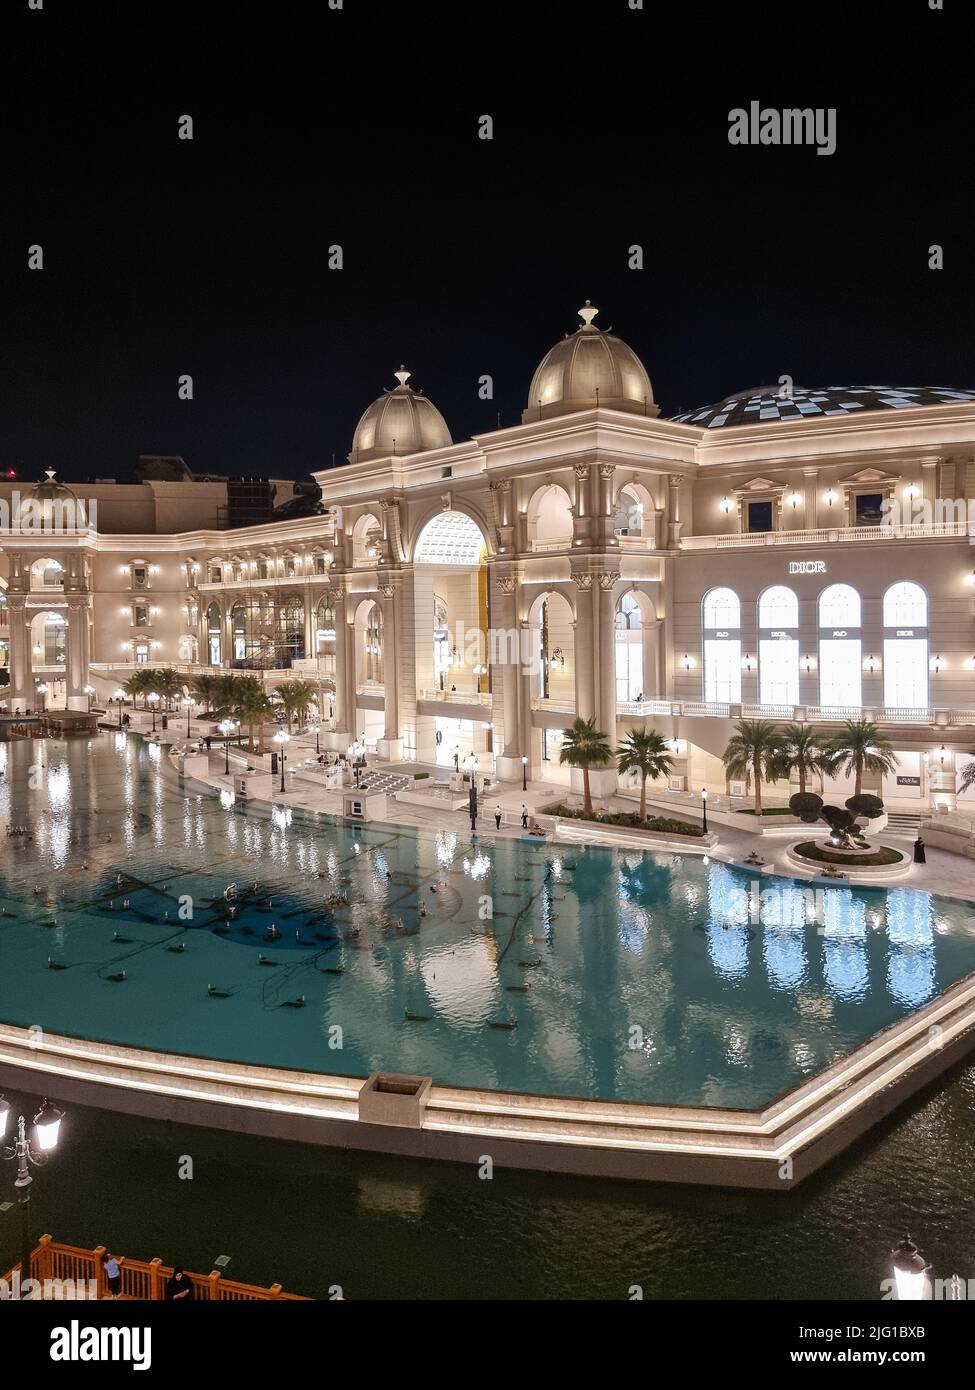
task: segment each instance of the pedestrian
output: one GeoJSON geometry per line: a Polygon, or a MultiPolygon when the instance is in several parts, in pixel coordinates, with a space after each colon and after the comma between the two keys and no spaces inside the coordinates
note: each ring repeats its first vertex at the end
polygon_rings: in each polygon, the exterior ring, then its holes
{"type": "Polygon", "coordinates": [[[528,828],[528,812],[527,807],[523,802],[521,810],[521,821],[523,830],[528,828]]]}
{"type": "Polygon", "coordinates": [[[193,1283],[181,1267],[174,1267],[173,1274],[166,1284],[165,1299],[169,1301],[192,1301],[194,1297],[193,1283]]]}
{"type": "Polygon", "coordinates": [[[118,1257],[107,1251],[100,1257],[111,1298],[116,1299],[121,1295],[121,1261],[122,1257],[118,1257]]]}
{"type": "Polygon", "coordinates": [[[914,863],[922,864],[926,863],[925,845],[923,840],[919,834],[914,843],[913,852],[913,859],[914,863]]]}
{"type": "Polygon", "coordinates": [[[495,814],[496,828],[500,831],[502,819],[502,808],[497,804],[495,814]]]}

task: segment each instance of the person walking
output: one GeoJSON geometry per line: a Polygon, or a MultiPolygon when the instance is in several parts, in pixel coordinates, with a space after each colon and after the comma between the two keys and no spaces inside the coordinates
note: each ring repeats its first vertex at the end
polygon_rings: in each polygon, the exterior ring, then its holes
{"type": "Polygon", "coordinates": [[[920,833],[914,843],[913,850],[913,862],[922,864],[926,863],[925,845],[920,833]]]}
{"type": "Polygon", "coordinates": [[[497,804],[495,814],[496,828],[500,831],[502,819],[502,808],[497,804]]]}
{"type": "Polygon", "coordinates": [[[166,1284],[165,1299],[169,1301],[192,1301],[194,1297],[194,1291],[192,1282],[181,1267],[174,1267],[173,1274],[166,1284]]]}
{"type": "Polygon", "coordinates": [[[523,802],[521,810],[521,818],[522,828],[527,830],[528,826],[528,812],[527,807],[523,802]]]}
{"type": "Polygon", "coordinates": [[[107,1251],[101,1257],[102,1265],[111,1298],[116,1299],[121,1295],[121,1259],[107,1251]]]}

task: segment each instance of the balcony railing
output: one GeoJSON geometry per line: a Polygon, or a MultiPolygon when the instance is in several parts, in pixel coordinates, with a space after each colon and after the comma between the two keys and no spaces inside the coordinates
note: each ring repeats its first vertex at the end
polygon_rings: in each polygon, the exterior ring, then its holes
{"type": "Polygon", "coordinates": [[[880,540],[966,538],[975,536],[975,526],[964,521],[896,526],[841,526],[802,530],[789,530],[749,533],[731,533],[684,536],[681,541],[681,550],[706,550],[730,548],[750,548],[837,543],[855,543],[880,540]]]}
{"type": "Polygon", "coordinates": [[[423,700],[472,705],[476,704],[487,708],[491,707],[493,700],[491,692],[459,691],[443,691],[435,688],[435,690],[421,690],[419,698],[423,700]]]}

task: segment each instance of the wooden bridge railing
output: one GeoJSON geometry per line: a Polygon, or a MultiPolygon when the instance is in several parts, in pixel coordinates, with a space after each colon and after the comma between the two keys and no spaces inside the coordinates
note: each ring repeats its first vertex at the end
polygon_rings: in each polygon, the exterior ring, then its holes
{"type": "MultiPolygon", "coordinates": [[[[31,1255],[30,1277],[42,1283],[46,1280],[69,1281],[76,1288],[92,1282],[97,1288],[97,1297],[102,1298],[109,1296],[101,1260],[105,1246],[91,1250],[55,1242],[50,1235],[43,1235],[31,1255]]],[[[308,1301],[303,1296],[284,1292],[279,1284],[263,1287],[226,1279],[216,1269],[205,1275],[186,1270],[186,1274],[193,1286],[195,1300],[219,1301],[308,1301]]],[[[121,1262],[121,1296],[127,1299],[145,1301],[162,1301],[165,1297],[166,1285],[173,1272],[173,1267],[164,1265],[159,1258],[143,1261],[126,1257],[121,1262]]],[[[14,1270],[10,1270],[4,1277],[8,1285],[12,1282],[14,1270]]]]}

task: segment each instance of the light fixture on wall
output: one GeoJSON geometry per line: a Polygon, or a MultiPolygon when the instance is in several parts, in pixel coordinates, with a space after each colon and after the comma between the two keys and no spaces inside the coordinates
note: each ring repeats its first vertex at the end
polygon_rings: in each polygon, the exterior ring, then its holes
{"type": "Polygon", "coordinates": [[[811,655],[807,654],[802,657],[802,668],[805,674],[809,674],[813,670],[815,663],[815,658],[811,655]]]}
{"type": "Polygon", "coordinates": [[[941,654],[939,653],[932,659],[932,669],[935,674],[940,674],[944,669],[946,664],[941,654]]]}
{"type": "Polygon", "coordinates": [[[797,508],[801,499],[799,494],[793,489],[787,500],[794,511],[797,508]]]}
{"type": "Polygon", "coordinates": [[[945,745],[942,744],[939,751],[939,761],[941,766],[943,767],[946,761],[947,751],[945,745]]]}
{"type": "Polygon", "coordinates": [[[742,661],[742,669],[747,672],[751,672],[754,668],[754,657],[750,654],[746,654],[742,661]]]}
{"type": "Polygon", "coordinates": [[[909,500],[913,500],[920,495],[920,489],[917,484],[912,482],[907,485],[904,489],[904,496],[909,500]]]}
{"type": "Polygon", "coordinates": [[[834,489],[829,489],[825,494],[825,499],[827,506],[831,508],[838,499],[838,495],[834,489]]]}
{"type": "Polygon", "coordinates": [[[866,659],[864,663],[864,669],[870,674],[874,674],[879,668],[879,661],[877,657],[871,654],[866,659]]]}
{"type": "Polygon", "coordinates": [[[726,515],[730,512],[732,504],[730,498],[726,495],[721,500],[719,504],[721,510],[726,515]]]}
{"type": "Polygon", "coordinates": [[[685,653],[681,661],[681,666],[685,672],[690,670],[692,666],[692,660],[689,654],[685,653]]]}

